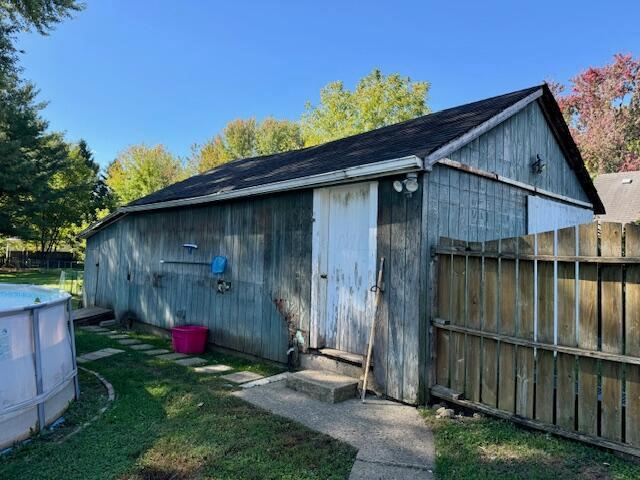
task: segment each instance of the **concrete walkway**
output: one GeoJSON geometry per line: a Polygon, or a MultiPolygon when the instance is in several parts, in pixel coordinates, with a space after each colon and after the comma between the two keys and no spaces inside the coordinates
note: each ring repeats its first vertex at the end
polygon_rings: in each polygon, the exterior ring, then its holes
{"type": "Polygon", "coordinates": [[[276,414],[299,422],[314,430],[321,432],[348,443],[359,450],[349,478],[353,480],[398,479],[434,479],[433,473],[435,454],[433,435],[415,408],[389,401],[372,398],[363,405],[360,400],[355,399],[336,404],[330,404],[317,401],[302,393],[288,389],[285,380],[235,392],[232,394],[256,406],[276,414]]]}

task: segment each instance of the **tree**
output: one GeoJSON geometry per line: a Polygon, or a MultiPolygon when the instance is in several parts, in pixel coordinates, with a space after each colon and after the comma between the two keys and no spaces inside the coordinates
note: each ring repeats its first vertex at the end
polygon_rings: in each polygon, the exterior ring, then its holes
{"type": "MultiPolygon", "coordinates": [[[[560,96],[558,102],[569,125],[571,132],[579,147],[588,169],[592,175],[621,171],[640,169],[640,79],[640,60],[628,55],[616,54],[612,63],[599,67],[590,67],[571,79],[571,86],[568,95],[560,96]]],[[[565,87],[553,82],[551,86],[556,94],[561,95],[565,87]]]]}
{"type": "Polygon", "coordinates": [[[252,118],[247,120],[240,119],[234,120],[228,123],[223,132],[224,144],[227,151],[231,159],[247,158],[255,155],[255,151],[257,128],[256,120],[252,118]]]}
{"type": "Polygon", "coordinates": [[[95,162],[86,142],[82,141],[76,146],[67,145],[60,134],[51,135],[48,143],[49,155],[55,156],[58,163],[54,169],[48,173],[47,182],[38,182],[34,187],[27,202],[22,203],[21,216],[24,222],[20,237],[36,242],[40,251],[45,255],[52,251],[82,224],[95,220],[98,211],[109,206],[109,193],[99,172],[99,166],[95,162]]]}
{"type": "Polygon", "coordinates": [[[19,52],[15,45],[17,33],[33,30],[45,35],[59,22],[81,8],[74,0],[0,0],[0,234],[12,235],[25,228],[23,214],[25,208],[32,197],[47,181],[48,177],[63,157],[60,151],[54,152],[51,148],[55,143],[53,135],[45,133],[49,124],[39,116],[44,104],[35,102],[37,91],[33,85],[20,79],[20,70],[17,63],[19,52]]]}
{"type": "Polygon", "coordinates": [[[201,146],[194,144],[191,149],[192,153],[188,161],[188,166],[190,173],[194,174],[199,173],[203,173],[219,166],[231,160],[232,159],[224,144],[224,138],[219,134],[201,146]]]}
{"type": "Polygon", "coordinates": [[[303,146],[301,131],[298,124],[287,120],[280,120],[270,117],[259,123],[254,119],[243,120],[239,119],[229,122],[222,131],[202,146],[194,145],[189,163],[190,169],[195,172],[203,173],[231,160],[271,154],[299,148],[303,146]]]}
{"type": "Polygon", "coordinates": [[[157,145],[151,148],[143,144],[132,146],[120,153],[107,169],[107,175],[106,182],[120,204],[125,204],[186,178],[186,172],[180,160],[167,151],[163,145],[157,145]]]}
{"type": "Polygon", "coordinates": [[[17,84],[10,88],[0,89],[0,234],[16,235],[25,225],[21,213],[35,191],[47,183],[49,176],[63,162],[64,154],[56,145],[53,135],[45,133],[48,125],[39,115],[42,105],[35,102],[37,92],[31,84],[17,84]]]}
{"type": "Polygon", "coordinates": [[[288,120],[278,120],[272,117],[268,117],[260,123],[257,129],[255,150],[257,155],[265,155],[299,149],[304,146],[301,129],[299,124],[288,120]]]}
{"type": "Polygon", "coordinates": [[[80,4],[73,0],[1,0],[0,5],[0,89],[4,86],[5,82],[13,83],[18,77],[17,57],[18,51],[15,45],[17,33],[26,32],[34,30],[43,35],[47,35],[49,31],[53,29],[55,25],[83,8],[80,4]]]}
{"type": "Polygon", "coordinates": [[[429,82],[412,82],[409,77],[403,77],[398,74],[385,75],[377,69],[360,80],[353,91],[346,89],[342,81],[331,82],[320,90],[320,105],[314,106],[308,102],[301,123],[303,136],[307,146],[314,145],[360,133],[427,114],[431,111],[427,104],[427,97],[430,86],[429,82]]]}

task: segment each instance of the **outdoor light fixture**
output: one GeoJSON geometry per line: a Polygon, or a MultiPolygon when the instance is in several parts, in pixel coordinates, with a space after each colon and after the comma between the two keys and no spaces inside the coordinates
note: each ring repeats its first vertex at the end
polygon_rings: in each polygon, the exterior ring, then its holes
{"type": "Polygon", "coordinates": [[[395,180],[393,183],[393,187],[396,192],[401,193],[404,191],[407,196],[409,196],[418,190],[419,184],[417,178],[417,173],[408,173],[405,180],[395,180]]]}
{"type": "Polygon", "coordinates": [[[536,159],[531,165],[533,173],[537,174],[541,174],[544,170],[546,167],[546,162],[541,158],[539,154],[536,154],[536,159]]]}

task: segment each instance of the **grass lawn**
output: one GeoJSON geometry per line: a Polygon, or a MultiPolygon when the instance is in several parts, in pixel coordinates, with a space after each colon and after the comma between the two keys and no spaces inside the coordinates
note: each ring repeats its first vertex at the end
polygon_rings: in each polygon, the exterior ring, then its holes
{"type": "MultiPolygon", "coordinates": [[[[59,283],[60,275],[62,270],[58,269],[34,269],[30,270],[16,272],[6,271],[0,271],[0,283],[31,284],[55,288],[59,288],[59,283]]],[[[73,294],[73,305],[76,309],[80,300],[79,294],[81,291],[82,281],[73,283],[69,277],[72,271],[67,269],[67,279],[65,283],[65,290],[73,294]]]]}
{"type": "MultiPolygon", "coordinates": [[[[89,368],[101,373],[112,383],[116,391],[116,401],[97,421],[59,444],[45,437],[17,449],[0,460],[0,478],[4,480],[31,479],[181,479],[204,478],[227,479],[342,479],[347,477],[355,458],[355,450],[347,445],[297,424],[257,409],[229,394],[235,387],[216,375],[198,374],[192,370],[169,363],[126,348],[105,337],[77,331],[77,352],[84,353],[109,346],[123,349],[127,352],[85,364],[89,368]]],[[[100,408],[101,400],[92,385],[92,377],[82,375],[83,402],[91,404],[90,408],[75,404],[67,415],[73,425],[86,415],[78,412],[100,408]]],[[[266,374],[279,372],[277,367],[208,352],[208,359],[226,363],[237,369],[246,369],[266,374]]],[[[157,337],[139,336],[157,345],[166,345],[166,341],[157,337]]]]}
{"type": "Polygon", "coordinates": [[[428,424],[433,428],[436,441],[436,473],[439,480],[458,479],[579,479],[619,479],[630,480],[640,478],[640,465],[620,458],[614,455],[586,445],[518,427],[508,422],[491,418],[436,419],[434,410],[424,409],[423,414],[428,424]]]}

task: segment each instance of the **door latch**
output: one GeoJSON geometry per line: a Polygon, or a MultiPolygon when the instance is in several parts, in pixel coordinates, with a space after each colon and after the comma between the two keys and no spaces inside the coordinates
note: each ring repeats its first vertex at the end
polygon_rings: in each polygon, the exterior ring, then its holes
{"type": "Polygon", "coordinates": [[[320,273],[320,278],[325,279],[329,278],[327,277],[329,276],[325,273],[321,274],[320,273]]]}

